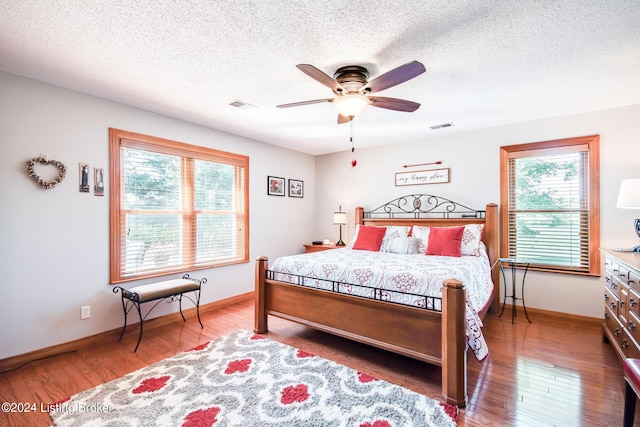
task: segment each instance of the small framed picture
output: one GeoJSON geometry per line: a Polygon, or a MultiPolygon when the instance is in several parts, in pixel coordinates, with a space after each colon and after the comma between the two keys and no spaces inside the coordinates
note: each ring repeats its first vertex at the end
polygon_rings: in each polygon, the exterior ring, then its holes
{"type": "Polygon", "coordinates": [[[90,193],[89,174],[89,164],[85,163],[79,163],[79,179],[80,183],[79,187],[79,191],[83,193],[90,193]]]}
{"type": "Polygon", "coordinates": [[[288,180],[289,184],[288,189],[289,193],[289,197],[293,197],[302,198],[303,196],[303,188],[304,184],[303,181],[299,180],[290,179],[288,180]]]}
{"type": "Polygon", "coordinates": [[[268,176],[268,195],[279,196],[285,196],[285,179],[280,177],[268,176]]]}
{"type": "Polygon", "coordinates": [[[103,196],[104,194],[104,169],[102,168],[94,168],[94,195],[97,196],[103,196]]]}

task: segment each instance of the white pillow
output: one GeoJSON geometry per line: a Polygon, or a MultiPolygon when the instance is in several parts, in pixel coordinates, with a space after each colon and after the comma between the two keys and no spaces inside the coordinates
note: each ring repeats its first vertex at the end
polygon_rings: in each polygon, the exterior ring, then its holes
{"type": "Polygon", "coordinates": [[[480,256],[481,252],[480,249],[481,245],[481,241],[484,224],[467,224],[463,233],[461,240],[461,255],[480,256]]]}
{"type": "Polygon", "coordinates": [[[391,239],[403,237],[407,237],[411,229],[411,226],[387,226],[386,229],[385,235],[382,242],[380,250],[382,252],[391,252],[387,248],[388,243],[391,239]]]}
{"type": "Polygon", "coordinates": [[[360,224],[356,224],[356,226],[354,234],[351,240],[346,246],[347,249],[352,249],[355,244],[355,243],[357,240],[358,235],[360,228],[360,224]]]}
{"type": "Polygon", "coordinates": [[[414,237],[395,237],[388,239],[384,252],[399,254],[414,254],[418,253],[418,240],[414,237]]]}
{"type": "Polygon", "coordinates": [[[430,227],[426,226],[413,226],[412,236],[417,239],[417,253],[425,254],[427,249],[430,231],[430,227]]]}

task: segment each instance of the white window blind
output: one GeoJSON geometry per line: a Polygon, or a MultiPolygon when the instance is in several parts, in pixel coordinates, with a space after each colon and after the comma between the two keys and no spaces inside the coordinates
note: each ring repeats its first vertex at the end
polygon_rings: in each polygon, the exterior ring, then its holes
{"type": "Polygon", "coordinates": [[[118,175],[114,181],[117,187],[112,197],[112,252],[111,283],[248,261],[248,204],[246,175],[248,158],[214,150],[142,136],[133,139],[129,133],[126,138],[112,138],[112,157],[117,151],[118,165],[112,172],[118,175]]]}
{"type": "Polygon", "coordinates": [[[546,270],[570,272],[581,274],[599,274],[598,248],[599,244],[598,173],[598,161],[592,156],[598,156],[597,137],[590,137],[588,144],[581,141],[587,137],[541,143],[523,144],[519,146],[502,147],[503,155],[503,193],[503,208],[507,210],[503,218],[503,233],[502,256],[527,261],[535,268],[546,270]]]}
{"type": "Polygon", "coordinates": [[[534,263],[574,269],[589,269],[589,204],[588,181],[588,151],[582,151],[563,154],[551,154],[509,159],[509,257],[525,259],[534,263]]]}

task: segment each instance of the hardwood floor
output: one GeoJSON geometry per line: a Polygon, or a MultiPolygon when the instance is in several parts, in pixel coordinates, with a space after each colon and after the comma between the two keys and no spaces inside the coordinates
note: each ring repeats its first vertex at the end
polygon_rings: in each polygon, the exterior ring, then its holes
{"type": "MultiPolygon", "coordinates": [[[[468,380],[469,404],[459,415],[458,426],[622,426],[624,387],[621,365],[611,346],[603,341],[600,323],[529,312],[533,324],[528,324],[521,312],[513,325],[507,312],[501,319],[490,312],[485,321],[485,335],[490,351],[489,357],[481,364],[470,353],[468,361],[468,380]]],[[[46,426],[52,423],[47,411],[40,411],[42,404],[52,403],[218,337],[239,329],[253,330],[253,301],[248,301],[203,314],[204,329],[200,329],[196,319],[189,315],[186,323],[179,321],[157,327],[146,328],[141,345],[136,353],[131,353],[137,338],[136,327],[129,328],[122,342],[114,341],[34,362],[0,375],[0,402],[34,403],[36,411],[31,413],[0,413],[0,426],[46,426]]],[[[297,347],[440,400],[440,368],[303,327],[287,321],[269,317],[269,338],[297,347]]]]}

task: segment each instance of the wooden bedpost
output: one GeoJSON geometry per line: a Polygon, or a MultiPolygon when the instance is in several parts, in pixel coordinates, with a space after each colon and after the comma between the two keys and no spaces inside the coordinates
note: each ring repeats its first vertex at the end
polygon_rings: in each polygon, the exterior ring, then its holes
{"type": "Polygon", "coordinates": [[[364,208],[361,206],[357,206],[355,210],[355,225],[359,225],[357,224],[363,225],[364,223],[364,208]]]}
{"type": "Polygon", "coordinates": [[[500,257],[499,252],[500,248],[499,241],[499,220],[498,205],[494,203],[490,203],[486,205],[486,213],[484,233],[487,233],[483,238],[486,246],[490,264],[493,268],[491,272],[492,279],[494,286],[494,291],[493,300],[491,306],[494,311],[498,309],[500,305],[500,286],[499,269],[495,264],[500,257]]]}
{"type": "Polygon", "coordinates": [[[446,403],[465,408],[467,401],[467,382],[466,371],[467,342],[465,328],[465,307],[466,293],[462,283],[455,279],[449,279],[444,281],[442,297],[442,389],[446,403]]]}
{"type": "Polygon", "coordinates": [[[268,330],[265,294],[265,275],[268,268],[268,257],[264,256],[259,256],[256,261],[255,294],[255,309],[254,332],[259,334],[266,333],[268,330]]]}

